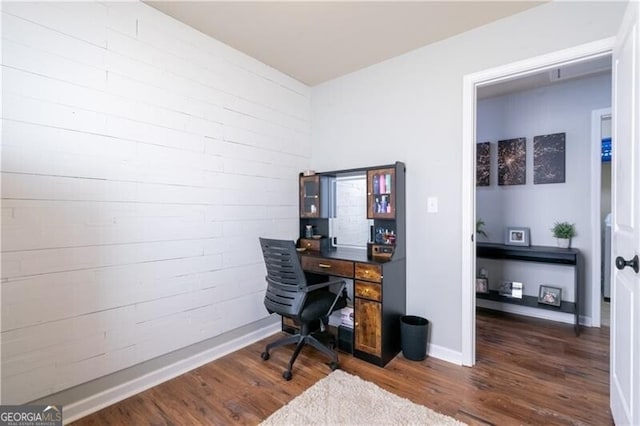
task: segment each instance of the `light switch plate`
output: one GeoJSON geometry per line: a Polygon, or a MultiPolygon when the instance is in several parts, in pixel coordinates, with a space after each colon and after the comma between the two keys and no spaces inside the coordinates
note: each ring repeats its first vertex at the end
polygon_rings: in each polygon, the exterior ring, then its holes
{"type": "Polygon", "coordinates": [[[436,197],[428,197],[427,200],[427,212],[430,213],[437,213],[438,211],[438,198],[436,197]]]}

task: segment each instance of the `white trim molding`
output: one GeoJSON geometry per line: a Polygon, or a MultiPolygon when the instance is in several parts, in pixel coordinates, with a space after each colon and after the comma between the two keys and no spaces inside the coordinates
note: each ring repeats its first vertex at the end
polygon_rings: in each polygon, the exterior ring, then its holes
{"type": "Polygon", "coordinates": [[[427,347],[427,352],[428,356],[452,363],[458,365],[463,365],[461,352],[455,351],[438,345],[428,344],[427,347]]]}
{"type": "Polygon", "coordinates": [[[496,310],[520,315],[542,319],[555,321],[573,325],[575,322],[575,316],[572,314],[560,312],[556,312],[544,309],[501,302],[497,301],[485,300],[481,299],[477,301],[477,306],[484,308],[496,310]]]}
{"type": "Polygon", "coordinates": [[[68,424],[108,406],[123,400],[185,373],[274,334],[281,330],[281,322],[279,321],[213,347],[195,353],[188,357],[182,358],[174,362],[128,380],[119,383],[100,392],[92,394],[85,398],[73,402],[64,406],[64,423],[68,424]]]}
{"type": "Polygon", "coordinates": [[[601,327],[601,273],[602,252],[601,241],[602,240],[600,215],[601,209],[601,195],[602,169],[601,154],[602,118],[611,117],[611,108],[605,108],[592,111],[591,122],[591,150],[590,154],[591,176],[591,233],[592,237],[591,246],[592,257],[591,268],[591,323],[593,327],[601,327]]]}
{"type": "Polygon", "coordinates": [[[475,223],[476,217],[475,185],[476,173],[475,148],[476,132],[476,81],[473,75],[463,77],[463,123],[462,174],[462,239],[461,243],[462,251],[462,291],[461,295],[462,311],[462,365],[471,366],[475,365],[475,348],[476,344],[475,325],[475,285],[476,251],[475,239],[477,239],[475,223]]]}

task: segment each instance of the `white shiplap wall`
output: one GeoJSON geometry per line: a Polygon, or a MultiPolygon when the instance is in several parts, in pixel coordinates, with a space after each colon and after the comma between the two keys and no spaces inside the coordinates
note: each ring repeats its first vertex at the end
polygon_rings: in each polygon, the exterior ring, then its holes
{"type": "Polygon", "coordinates": [[[297,230],[297,172],[308,168],[310,153],[310,88],[140,3],[38,3],[4,2],[2,6],[2,359],[2,403],[24,403],[141,362],[266,317],[263,305],[264,271],[257,236],[295,237],[297,230]]]}

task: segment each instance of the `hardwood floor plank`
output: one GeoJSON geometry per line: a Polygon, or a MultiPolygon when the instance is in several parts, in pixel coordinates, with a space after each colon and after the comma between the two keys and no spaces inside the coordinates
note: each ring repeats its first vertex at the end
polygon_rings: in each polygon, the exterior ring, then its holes
{"type": "MultiPolygon", "coordinates": [[[[613,425],[609,407],[609,328],[585,328],[580,337],[575,337],[572,326],[554,322],[483,310],[478,310],[476,365],[472,368],[460,367],[431,357],[419,362],[410,361],[399,355],[383,369],[341,353],[340,358],[341,369],[370,381],[395,394],[472,425],[509,425],[513,424],[552,425],[613,425]]],[[[312,348],[304,348],[294,366],[293,379],[287,383],[281,376],[293,349],[289,347],[275,350],[268,361],[261,360],[260,355],[267,340],[251,345],[183,375],[77,421],[75,425],[155,424],[159,425],[226,424],[257,424],[329,373],[326,359],[312,348]]]]}

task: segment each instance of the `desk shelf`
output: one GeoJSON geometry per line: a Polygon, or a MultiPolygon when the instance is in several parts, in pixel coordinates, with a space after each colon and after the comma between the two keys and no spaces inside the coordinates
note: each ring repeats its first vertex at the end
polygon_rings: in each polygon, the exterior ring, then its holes
{"type": "Polygon", "coordinates": [[[502,296],[495,290],[490,290],[490,293],[476,293],[476,297],[480,299],[488,300],[502,303],[506,303],[523,306],[541,309],[546,309],[551,311],[562,312],[572,314],[576,314],[576,305],[574,302],[562,301],[560,307],[539,303],[538,302],[537,297],[524,295],[522,299],[502,296]]]}

